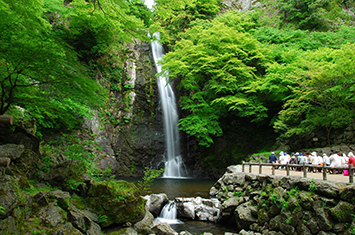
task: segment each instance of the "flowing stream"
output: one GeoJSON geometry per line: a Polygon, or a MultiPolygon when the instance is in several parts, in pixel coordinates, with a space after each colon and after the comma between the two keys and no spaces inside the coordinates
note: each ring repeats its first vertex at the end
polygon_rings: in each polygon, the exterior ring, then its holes
{"type": "MultiPolygon", "coordinates": [[[[183,170],[183,163],[180,151],[180,139],[178,127],[178,113],[175,95],[172,87],[169,81],[168,73],[157,77],[158,87],[163,113],[164,126],[165,136],[166,150],[165,159],[165,171],[162,177],[171,178],[178,178],[186,176],[183,170]]],[[[152,50],[153,54],[153,58],[155,63],[157,72],[158,74],[162,72],[162,67],[159,61],[161,61],[164,54],[164,50],[162,45],[158,42],[159,38],[159,33],[154,33],[153,37],[157,39],[151,43],[152,50]]],[[[152,6],[152,1],[146,1],[146,5],[151,8],[152,6]]]]}

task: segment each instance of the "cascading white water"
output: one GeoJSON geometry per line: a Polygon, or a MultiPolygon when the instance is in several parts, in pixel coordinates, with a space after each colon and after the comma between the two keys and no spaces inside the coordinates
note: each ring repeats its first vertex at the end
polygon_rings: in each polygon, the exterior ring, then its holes
{"type": "MultiPolygon", "coordinates": [[[[176,101],[174,92],[168,78],[167,74],[158,77],[158,86],[163,113],[165,135],[166,149],[166,154],[165,171],[163,177],[182,177],[182,159],[180,153],[180,140],[178,126],[178,115],[176,101]]],[[[155,33],[153,36],[157,38],[157,40],[153,41],[152,44],[153,57],[156,65],[157,73],[159,73],[162,71],[161,64],[157,63],[162,59],[164,52],[162,45],[157,41],[159,38],[159,33],[155,33]]]]}
{"type": "MultiPolygon", "coordinates": [[[[183,177],[182,168],[183,164],[182,159],[180,152],[180,140],[178,126],[178,115],[176,102],[175,95],[169,80],[168,74],[164,74],[166,75],[157,77],[159,93],[162,106],[164,123],[165,139],[166,146],[165,167],[165,171],[162,177],[172,178],[176,178],[183,177]]],[[[162,45],[158,42],[160,34],[156,33],[152,36],[157,39],[151,43],[152,48],[153,57],[156,67],[157,73],[160,73],[162,71],[162,67],[159,62],[162,58],[164,54],[164,50],[162,45]]],[[[150,0],[146,0],[145,4],[151,9],[155,1],[150,0]]]]}
{"type": "Polygon", "coordinates": [[[178,224],[182,223],[181,221],[177,219],[177,211],[176,206],[174,201],[170,201],[169,203],[164,206],[161,212],[159,217],[156,218],[157,221],[161,222],[165,222],[169,224],[178,224]]]}

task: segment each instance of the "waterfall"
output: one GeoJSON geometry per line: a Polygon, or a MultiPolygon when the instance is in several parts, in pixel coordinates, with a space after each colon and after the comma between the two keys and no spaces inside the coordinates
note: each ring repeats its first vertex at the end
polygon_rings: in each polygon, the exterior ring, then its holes
{"type": "MultiPolygon", "coordinates": [[[[163,112],[164,128],[165,134],[166,152],[165,167],[165,171],[163,177],[182,177],[183,175],[181,171],[183,162],[180,153],[180,139],[178,127],[178,114],[175,96],[173,89],[169,81],[169,77],[165,74],[157,77],[159,93],[163,112]]],[[[157,63],[162,59],[164,52],[162,45],[157,41],[152,41],[152,48],[154,61],[156,65],[157,73],[161,73],[161,64],[157,63]]],[[[154,35],[159,40],[159,33],[155,33],[154,35]]]]}
{"type": "MultiPolygon", "coordinates": [[[[174,201],[170,201],[169,203],[164,206],[161,212],[159,217],[156,218],[157,221],[161,222],[165,222],[169,224],[179,224],[183,223],[181,221],[177,219],[177,211],[176,206],[174,201]]],[[[156,221],[155,223],[157,223],[156,221]]]]}
{"type": "MultiPolygon", "coordinates": [[[[182,158],[180,152],[180,139],[178,127],[178,114],[176,102],[175,95],[169,80],[168,74],[164,74],[164,75],[157,77],[160,100],[162,105],[165,137],[166,148],[165,163],[165,171],[162,177],[173,178],[177,178],[185,176],[182,171],[183,167],[183,163],[182,158]]],[[[153,58],[156,66],[157,73],[160,73],[162,71],[162,67],[159,62],[162,58],[164,54],[164,50],[162,45],[158,42],[160,35],[159,33],[154,33],[153,37],[157,39],[151,43],[152,50],[153,54],[153,58]]],[[[146,5],[151,8],[154,3],[150,0],[146,0],[146,5]]]]}

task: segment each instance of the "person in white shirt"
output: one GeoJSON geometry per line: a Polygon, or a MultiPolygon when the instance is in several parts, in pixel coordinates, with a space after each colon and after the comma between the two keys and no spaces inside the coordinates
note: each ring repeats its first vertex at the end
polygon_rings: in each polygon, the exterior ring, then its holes
{"type": "MultiPolygon", "coordinates": [[[[283,152],[282,151],[282,156],[280,152],[280,164],[286,164],[287,162],[287,155],[286,157],[287,154],[283,152]]],[[[281,169],[284,169],[284,166],[281,166],[281,169]]]]}
{"type": "MultiPolygon", "coordinates": [[[[342,165],[342,161],[340,157],[337,153],[333,153],[329,158],[329,159],[331,162],[330,166],[333,167],[341,167],[342,165]]],[[[338,172],[336,171],[332,173],[338,172]]]]}
{"type": "Polygon", "coordinates": [[[323,162],[326,166],[330,166],[330,162],[329,158],[326,153],[323,153],[323,162]]]}

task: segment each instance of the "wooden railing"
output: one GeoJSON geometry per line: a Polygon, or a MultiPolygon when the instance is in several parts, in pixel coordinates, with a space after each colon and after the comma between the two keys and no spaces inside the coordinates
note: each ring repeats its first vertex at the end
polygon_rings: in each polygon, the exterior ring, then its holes
{"type": "Polygon", "coordinates": [[[307,173],[309,168],[314,169],[321,169],[323,176],[323,180],[327,180],[327,174],[332,174],[328,172],[334,172],[338,170],[342,171],[347,170],[349,171],[349,183],[354,183],[354,173],[355,169],[351,163],[348,167],[334,167],[308,164],[302,163],[304,164],[291,164],[287,163],[287,164],[272,163],[250,162],[244,162],[243,160],[242,167],[242,172],[245,172],[245,166],[248,165],[249,167],[249,173],[252,173],[252,166],[259,166],[259,174],[262,174],[262,167],[265,166],[271,166],[272,171],[272,175],[275,175],[275,171],[276,167],[285,167],[287,175],[288,176],[290,176],[290,169],[292,168],[296,168],[301,169],[302,172],[303,170],[303,177],[307,179],[307,173]]]}

